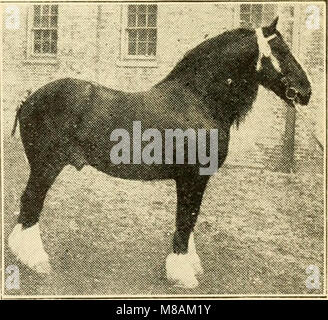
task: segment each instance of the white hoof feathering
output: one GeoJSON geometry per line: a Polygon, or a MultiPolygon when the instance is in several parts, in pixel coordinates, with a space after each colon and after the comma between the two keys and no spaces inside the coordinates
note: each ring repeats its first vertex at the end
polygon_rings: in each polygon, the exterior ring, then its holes
{"type": "Polygon", "coordinates": [[[198,282],[195,276],[194,270],[190,262],[188,254],[178,254],[172,253],[167,256],[166,262],[166,271],[167,279],[172,282],[177,286],[187,288],[194,288],[198,286],[198,282]]]}
{"type": "Polygon", "coordinates": [[[10,249],[14,253],[18,260],[25,264],[32,269],[39,273],[50,273],[51,269],[48,256],[43,247],[42,240],[40,234],[39,224],[38,223],[27,229],[22,229],[22,224],[17,224],[14,228],[8,239],[8,244],[10,249]]]}
{"type": "Polygon", "coordinates": [[[191,264],[194,270],[195,274],[203,274],[203,268],[201,264],[201,261],[196,251],[193,231],[190,235],[189,239],[188,248],[188,256],[191,264]]]}

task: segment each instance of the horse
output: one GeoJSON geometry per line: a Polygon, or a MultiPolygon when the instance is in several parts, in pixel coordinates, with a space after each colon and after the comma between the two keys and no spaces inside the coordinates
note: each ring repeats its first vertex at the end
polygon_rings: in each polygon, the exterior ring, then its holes
{"type": "Polygon", "coordinates": [[[199,212],[204,192],[211,175],[199,175],[200,163],[189,164],[123,163],[112,164],[108,156],[113,144],[109,137],[114,128],[123,128],[131,134],[133,121],[141,121],[144,127],[158,129],[162,134],[166,128],[218,129],[218,169],[224,162],[228,152],[231,126],[239,124],[250,110],[257,95],[259,85],[271,90],[286,103],[287,107],[293,108],[296,104],[307,105],[311,95],[311,85],[305,72],[292,54],[277,27],[278,17],[271,24],[257,29],[249,28],[235,28],[206,40],[188,52],[183,57],[166,77],[148,90],[140,92],[125,92],[112,89],[90,81],[66,78],[53,81],[38,89],[23,102],[17,112],[13,133],[19,121],[20,134],[30,169],[29,179],[21,198],[18,220],[8,239],[8,245],[18,260],[38,273],[49,273],[51,269],[48,256],[43,246],[40,234],[39,220],[46,194],[65,165],[71,165],[80,171],[86,164],[114,177],[143,181],[170,179],[175,180],[177,196],[176,218],[172,252],[167,256],[165,264],[167,279],[178,287],[195,288],[198,284],[197,274],[204,272],[196,250],[193,232],[199,212]]]}

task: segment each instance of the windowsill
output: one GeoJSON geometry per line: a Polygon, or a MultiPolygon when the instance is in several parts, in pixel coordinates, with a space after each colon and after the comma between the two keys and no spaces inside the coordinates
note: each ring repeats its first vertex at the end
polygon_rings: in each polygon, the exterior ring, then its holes
{"type": "Polygon", "coordinates": [[[142,67],[153,68],[157,68],[158,66],[156,59],[145,59],[147,58],[142,59],[138,58],[140,59],[127,58],[129,59],[125,59],[121,60],[119,58],[116,62],[116,65],[119,67],[126,67],[135,68],[142,67]]]}
{"type": "Polygon", "coordinates": [[[34,56],[36,57],[31,56],[31,57],[24,60],[23,61],[24,64],[47,64],[54,65],[59,63],[59,59],[58,61],[57,57],[48,57],[34,56]]]}

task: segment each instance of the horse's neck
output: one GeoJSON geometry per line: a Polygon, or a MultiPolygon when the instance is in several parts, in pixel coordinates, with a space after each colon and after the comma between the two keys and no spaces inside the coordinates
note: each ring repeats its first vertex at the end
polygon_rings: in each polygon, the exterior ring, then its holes
{"type": "Polygon", "coordinates": [[[199,108],[213,120],[218,123],[218,126],[227,125],[231,126],[235,122],[239,123],[251,108],[257,94],[258,87],[258,83],[254,70],[253,74],[248,73],[236,75],[231,75],[231,78],[227,76],[219,83],[213,83],[213,87],[209,88],[210,92],[201,87],[200,89],[180,79],[176,79],[162,83],[155,87],[171,95],[178,96],[188,104],[192,101],[194,104],[197,99],[199,102],[199,108]]]}
{"type": "Polygon", "coordinates": [[[195,66],[186,66],[185,72],[179,71],[171,75],[155,86],[165,88],[167,82],[175,82],[177,87],[189,90],[208,108],[208,112],[215,120],[228,122],[232,124],[234,121],[238,121],[243,118],[252,105],[257,93],[258,85],[256,66],[258,55],[255,33],[253,37],[241,38],[238,43],[231,44],[219,57],[213,55],[211,61],[208,56],[201,57],[197,60],[202,62],[195,66]],[[239,52],[240,48],[246,48],[244,52],[239,52]]]}

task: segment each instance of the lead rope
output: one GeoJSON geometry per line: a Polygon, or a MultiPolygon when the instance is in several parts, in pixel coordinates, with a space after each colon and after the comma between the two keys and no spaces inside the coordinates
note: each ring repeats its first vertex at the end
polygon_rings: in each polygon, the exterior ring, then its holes
{"type": "MultiPolygon", "coordinates": [[[[276,69],[277,71],[281,71],[280,68],[278,60],[274,57],[271,51],[271,48],[268,42],[269,41],[275,37],[276,37],[276,33],[268,37],[264,37],[263,31],[262,28],[257,28],[259,29],[255,29],[259,51],[259,56],[258,58],[256,70],[260,70],[261,66],[261,61],[262,57],[270,57],[273,65],[276,69]]],[[[300,114],[306,125],[310,128],[312,125],[302,110],[294,104],[295,110],[296,110],[298,114],[300,114]]],[[[320,148],[322,152],[324,152],[324,148],[322,143],[319,140],[313,131],[311,129],[310,133],[313,138],[316,142],[317,144],[320,148]]]]}
{"type": "MultiPolygon", "coordinates": [[[[308,118],[302,110],[298,106],[294,105],[295,109],[300,116],[301,114],[301,117],[305,123],[307,127],[312,128],[310,127],[314,124],[310,123],[310,122],[308,118]]],[[[312,137],[316,142],[317,144],[320,148],[323,153],[324,151],[324,147],[322,143],[319,140],[313,130],[310,130],[310,133],[312,137]]]]}

